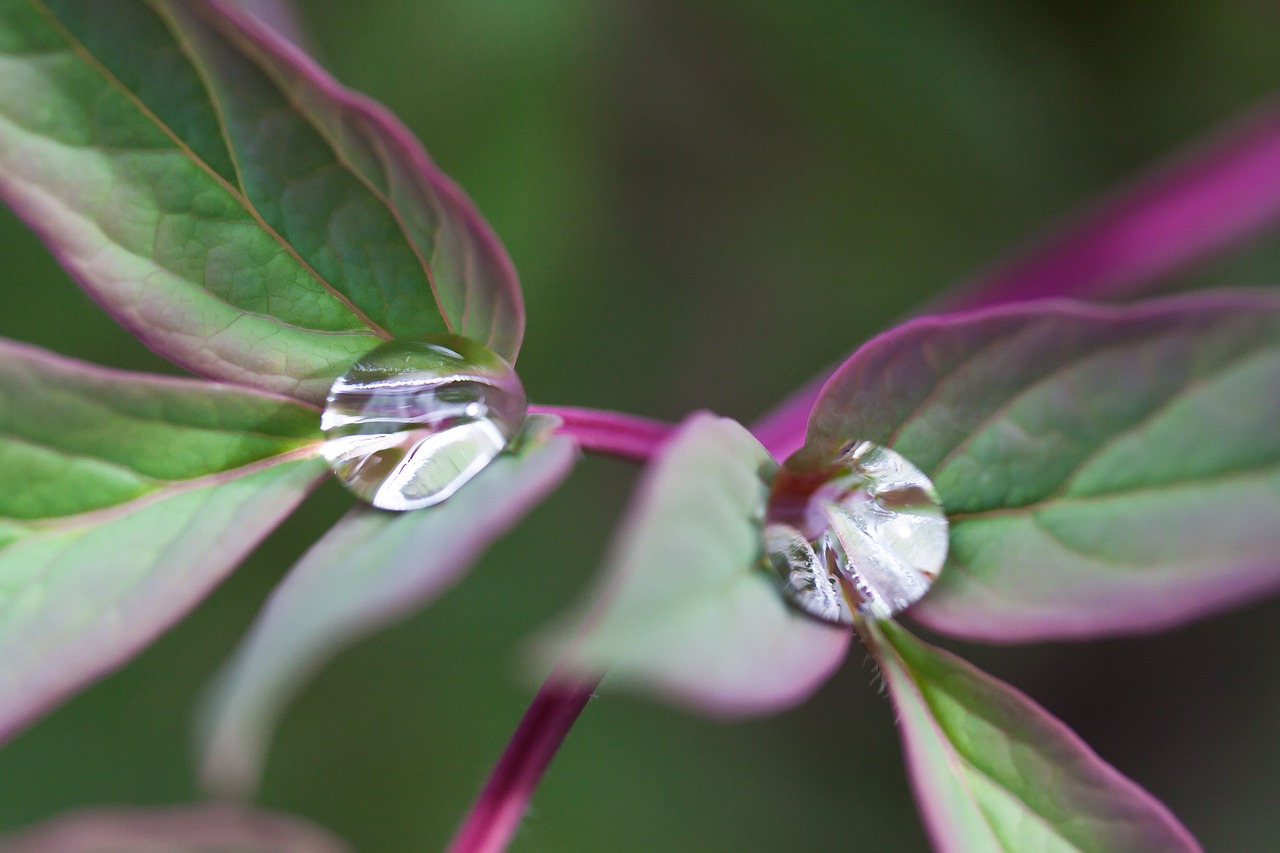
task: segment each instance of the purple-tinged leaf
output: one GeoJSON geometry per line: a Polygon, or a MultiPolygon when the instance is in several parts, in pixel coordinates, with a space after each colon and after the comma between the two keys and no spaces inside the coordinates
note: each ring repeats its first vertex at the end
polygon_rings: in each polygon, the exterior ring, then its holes
{"type": "Polygon", "coordinates": [[[210,0],[5,0],[0,7],[0,192],[94,297],[153,349],[195,372],[319,402],[335,376],[385,337],[413,338],[447,329],[486,343],[508,360],[515,360],[524,324],[521,297],[509,259],[471,205],[387,110],[340,87],[294,46],[233,6],[210,0]]]}
{"type": "Polygon", "coordinates": [[[1079,637],[1164,628],[1280,588],[1280,329],[1280,293],[1224,292],[1156,301],[1126,309],[1062,302],[1037,303],[913,321],[866,344],[829,379],[813,412],[805,452],[818,462],[852,438],[893,446],[934,480],[951,524],[951,548],[946,569],[912,616],[940,632],[994,641],[1079,637]]]}
{"type": "Polygon", "coordinates": [[[303,29],[293,1],[289,0],[231,0],[237,5],[295,45],[304,46],[303,29]]]}
{"type": "Polygon", "coordinates": [[[863,623],[858,627],[887,684],[898,713],[900,731],[917,800],[935,849],[943,853],[1018,853],[1035,850],[1080,853],[1175,853],[1201,850],[1199,844],[1164,806],[1096,755],[1071,730],[1023,694],[952,655],[921,642],[892,622],[863,623]]]}
{"type": "Polygon", "coordinates": [[[763,509],[775,462],[745,429],[731,420],[697,413],[680,426],[647,471],[614,542],[600,589],[586,599],[579,611],[542,641],[540,651],[546,661],[555,661],[566,678],[587,681],[609,672],[605,683],[655,693],[708,712],[725,715],[761,713],[800,702],[816,689],[842,660],[850,640],[849,632],[817,623],[786,606],[763,554],[763,509]]]}
{"type": "Polygon", "coordinates": [[[377,628],[411,614],[445,592],[493,541],[512,527],[566,477],[577,456],[576,443],[564,436],[543,437],[552,419],[535,418],[523,444],[516,452],[501,455],[447,502],[423,510],[396,514],[359,506],[311,548],[273,594],[251,632],[214,687],[203,713],[204,784],[223,793],[245,793],[256,784],[272,730],[290,697],[329,656],[377,628]]]}
{"type": "Polygon", "coordinates": [[[6,838],[0,838],[0,853],[351,853],[348,846],[327,832],[293,817],[224,805],[207,805],[180,808],[85,810],[56,818],[6,838]]]}
{"type": "Polygon", "coordinates": [[[1104,299],[1133,294],[1183,268],[1231,248],[1280,223],[1280,105],[1276,103],[1216,132],[1085,208],[1065,225],[1058,225],[1032,244],[959,284],[942,302],[950,309],[972,308],[1052,297],[1104,299]]]}
{"type": "Polygon", "coordinates": [[[317,412],[294,401],[241,388],[106,370],[18,344],[0,341],[0,740],[71,693],[128,659],[184,614],[286,516],[327,471],[317,456],[317,412]]]}
{"type": "MultiPolygon", "coordinates": [[[[1280,222],[1280,106],[1273,105],[1209,136],[1110,195],[1096,201],[1066,223],[1053,225],[1045,236],[956,286],[938,302],[937,309],[973,308],[1048,297],[1109,298],[1135,293],[1182,268],[1227,250],[1280,222]]],[[[787,399],[753,426],[753,432],[780,460],[802,446],[804,426],[827,374],[823,374],[787,399]]]]}
{"type": "Polygon", "coordinates": [[[751,432],[776,459],[785,460],[804,444],[805,432],[814,405],[829,373],[825,373],[807,383],[791,394],[773,410],[751,426],[751,432]]]}

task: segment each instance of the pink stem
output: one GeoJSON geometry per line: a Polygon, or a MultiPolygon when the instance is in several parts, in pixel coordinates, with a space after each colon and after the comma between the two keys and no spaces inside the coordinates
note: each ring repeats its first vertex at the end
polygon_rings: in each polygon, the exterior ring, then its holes
{"type": "Polygon", "coordinates": [[[450,853],[500,853],[507,848],[542,776],[573,724],[594,693],[596,683],[569,684],[557,679],[554,672],[542,686],[529,707],[469,813],[464,820],[448,849],[450,853]]]}
{"type": "MultiPolygon", "coordinates": [[[[448,853],[501,853],[509,844],[547,767],[599,683],[566,682],[553,672],[538,691],[450,845],[448,853]]],[[[529,413],[553,415],[563,420],[557,432],[574,437],[585,450],[637,462],[647,462],[675,428],[666,422],[620,413],[576,407],[530,406],[529,413]]]]}
{"type": "MultiPolygon", "coordinates": [[[[596,683],[571,683],[558,678],[554,671],[537,693],[452,842],[448,853],[499,853],[507,848],[542,776],[568,732],[595,691],[596,683]]],[[[530,413],[549,414],[563,419],[557,431],[574,437],[585,450],[646,463],[674,429],[668,423],[620,413],[575,407],[530,406],[530,413]]]]}
{"type": "Polygon", "coordinates": [[[662,443],[667,439],[674,427],[666,422],[615,412],[576,407],[542,406],[530,406],[528,412],[553,415],[564,420],[557,432],[574,437],[585,450],[637,462],[647,462],[662,443]]]}

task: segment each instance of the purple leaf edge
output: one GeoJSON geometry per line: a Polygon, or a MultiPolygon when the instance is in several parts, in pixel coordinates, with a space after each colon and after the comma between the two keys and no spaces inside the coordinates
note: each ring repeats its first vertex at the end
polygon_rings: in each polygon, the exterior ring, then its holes
{"type": "MultiPolygon", "coordinates": [[[[493,544],[510,532],[569,476],[578,460],[579,446],[571,436],[553,435],[545,439],[543,450],[549,454],[545,469],[521,484],[520,489],[502,514],[485,519],[485,525],[465,529],[432,557],[442,567],[435,574],[418,578],[400,590],[402,596],[394,602],[385,602],[361,614],[358,622],[346,625],[336,644],[307,660],[286,694],[277,700],[280,706],[269,713],[274,718],[301,689],[305,680],[312,676],[346,644],[421,611],[457,585],[493,544]]],[[[207,746],[199,772],[201,784],[207,790],[226,795],[241,795],[256,786],[267,744],[275,728],[269,725],[265,740],[251,756],[234,750],[223,738],[224,734],[215,724],[210,726],[207,746]]],[[[272,591],[223,674],[235,670],[245,649],[252,649],[255,638],[269,627],[278,611],[286,606],[294,588],[291,584],[311,581],[298,574],[299,569],[317,563],[324,565],[336,538],[340,549],[349,546],[343,538],[346,520],[381,512],[359,504],[343,516],[319,541],[314,542],[272,591]]]]}
{"type": "MultiPolygon", "coordinates": [[[[812,642],[802,678],[795,678],[789,689],[781,692],[769,690],[750,697],[738,695],[728,699],[692,689],[665,684],[638,688],[633,685],[620,685],[621,692],[656,697],[713,718],[728,720],[769,715],[801,704],[816,692],[844,662],[854,637],[851,631],[805,619],[797,619],[794,629],[809,631],[812,642]]],[[[620,570],[615,574],[598,574],[587,606],[572,612],[568,620],[575,625],[565,636],[564,647],[568,652],[557,659],[547,653],[544,639],[537,638],[527,659],[531,667],[551,665],[546,684],[571,694],[579,685],[607,678],[607,673],[588,670],[566,662],[574,647],[591,634],[625,580],[625,574],[620,570]]],[[[678,439],[693,425],[723,419],[709,411],[699,410],[690,414],[672,429],[657,450],[632,493],[627,506],[616,525],[603,562],[604,566],[622,567],[619,558],[627,542],[659,493],[660,484],[657,474],[678,439]]],[[[605,688],[615,687],[605,681],[605,688]]]]}
{"type": "MultiPolygon", "coordinates": [[[[1088,765],[1111,784],[1117,786],[1157,817],[1164,829],[1181,843],[1185,851],[1202,851],[1199,842],[1166,805],[1099,755],[1075,731],[1020,689],[992,676],[955,654],[914,638],[932,653],[945,659],[974,678],[1026,707],[1066,748],[1083,757],[1088,765]]],[[[899,707],[898,690],[909,689],[917,694],[922,705],[926,703],[904,660],[901,665],[911,683],[904,688],[896,685],[889,675],[884,678],[898,717],[899,736],[907,762],[908,777],[931,843],[936,850],[952,853],[965,853],[964,849],[949,844],[948,826],[942,822],[941,814],[944,810],[936,805],[930,792],[932,787],[926,783],[927,771],[904,725],[899,707]]],[[[878,635],[868,643],[868,651],[877,662],[880,654],[889,654],[901,658],[887,639],[881,642],[878,635]]],[[[930,714],[930,723],[943,741],[950,741],[930,714]]],[[[864,626],[860,632],[865,643],[867,630],[864,626]]]]}
{"type": "MultiPolygon", "coordinates": [[[[1261,232],[1280,219],[1280,103],[1269,102],[1194,141],[1111,192],[1090,201],[1019,250],[977,272],[943,294],[929,313],[970,310],[1001,304],[1049,298],[1104,298],[1135,293],[1144,283],[1213,256],[1261,232]],[[1113,252],[1118,235],[1157,231],[1163,223],[1165,238],[1129,259],[1113,252]],[[1094,264],[1082,269],[1082,258],[1094,264]]],[[[812,379],[755,423],[751,430],[780,459],[803,445],[804,427],[829,371],[812,379]]]]}
{"type": "Polygon", "coordinates": [[[102,678],[122,667],[178,623],[250,555],[252,551],[286,519],[328,474],[327,469],[323,475],[318,475],[285,506],[281,507],[277,516],[272,523],[252,538],[239,541],[228,552],[231,556],[223,570],[210,573],[198,586],[191,588],[187,599],[164,619],[151,623],[141,630],[133,630],[130,637],[110,654],[104,656],[77,676],[76,683],[68,686],[59,685],[29,705],[24,713],[0,721],[0,744],[4,743],[66,701],[102,678]]]}
{"type": "Polygon", "coordinates": [[[192,806],[160,808],[97,808],[78,810],[53,818],[0,840],[0,853],[97,853],[109,849],[134,849],[134,845],[143,844],[159,853],[154,844],[184,845],[189,843],[262,847],[276,853],[353,853],[352,848],[325,830],[296,817],[226,804],[209,804],[192,806]]]}
{"type": "Polygon", "coordinates": [[[197,0],[238,29],[243,36],[264,52],[274,54],[293,66],[320,91],[340,107],[352,112],[383,132],[382,138],[408,163],[434,194],[451,204],[466,230],[494,259],[501,269],[503,281],[515,313],[516,328],[515,351],[507,361],[514,365],[523,337],[526,314],[517,271],[503,244],[465,191],[435,163],[418,137],[387,107],[375,99],[342,85],[302,48],[261,20],[229,0],[197,0]]]}
{"type": "MultiPolygon", "coordinates": [[[[1235,583],[1227,586],[1216,580],[1208,584],[1187,584],[1184,592],[1159,599],[1162,606],[1144,609],[1121,633],[1103,624],[1093,628],[1077,619],[1061,622],[1038,620],[1035,629],[1001,630],[989,620],[958,620],[945,611],[932,609],[928,595],[905,613],[912,621],[946,636],[981,642],[1002,643],[1052,639],[1089,639],[1093,637],[1155,633],[1237,606],[1255,595],[1280,590],[1280,558],[1273,564],[1260,565],[1235,583]]],[[[1204,309],[1280,310],[1280,290],[1223,289],[1175,295],[1127,305],[1111,305],[1056,298],[991,306],[948,314],[930,315],[914,318],[869,340],[832,373],[815,399],[815,409],[847,371],[857,370],[861,362],[919,330],[959,326],[995,317],[1028,316],[1053,312],[1105,322],[1150,317],[1168,313],[1193,313],[1204,309]]]]}
{"type": "MultiPolygon", "coordinates": [[[[59,369],[73,369],[80,373],[110,383],[123,382],[178,391],[206,391],[223,392],[256,397],[306,409],[319,413],[322,408],[309,401],[271,390],[221,379],[212,379],[196,376],[181,376],[158,374],[136,369],[105,366],[44,348],[29,342],[0,337],[0,358],[7,352],[19,354],[26,360],[43,363],[59,369]]],[[[317,427],[316,439],[321,438],[317,427]]]]}
{"type": "MultiPolygon", "coordinates": [[[[233,556],[226,570],[213,574],[192,591],[188,602],[168,618],[135,632],[128,642],[84,672],[74,685],[55,687],[30,705],[24,713],[0,721],[0,744],[5,742],[67,699],[121,666],[176,624],[286,518],[327,475],[327,471],[316,476],[284,505],[280,507],[278,519],[254,538],[239,541],[229,552],[233,556]]],[[[308,404],[288,396],[248,386],[189,377],[167,376],[103,366],[73,358],[24,342],[0,337],[0,358],[6,353],[20,353],[24,359],[44,363],[59,369],[71,369],[110,383],[127,382],[132,384],[179,390],[212,389],[260,397],[306,408],[315,408],[308,404]]],[[[246,466],[252,474],[279,464],[304,460],[316,456],[314,447],[305,447],[246,466]]],[[[246,467],[198,478],[199,486],[215,486],[243,476],[246,467]]],[[[110,514],[116,508],[108,508],[85,515],[110,514]]]]}
{"type": "Polygon", "coordinates": [[[1280,307],[1280,288],[1219,288],[1155,298],[1136,303],[1118,305],[1083,301],[1065,297],[1056,297],[973,308],[968,310],[919,316],[874,336],[856,350],[830,374],[815,396],[815,405],[836,386],[844,373],[861,366],[860,362],[881,349],[895,344],[899,338],[907,337],[923,329],[953,327],[997,317],[1035,316],[1055,313],[1105,322],[1139,319],[1173,313],[1193,313],[1205,309],[1274,310],[1280,307]]]}
{"type": "MultiPolygon", "coordinates": [[[[523,337],[526,314],[518,274],[510,257],[497,235],[465,192],[435,164],[417,137],[384,105],[372,98],[343,86],[300,47],[256,17],[228,0],[193,0],[231,24],[244,37],[264,52],[274,54],[293,66],[330,99],[382,131],[389,147],[405,159],[432,193],[452,205],[466,231],[476,239],[478,246],[489,253],[499,267],[515,313],[515,351],[507,360],[514,365],[523,337]]],[[[151,351],[173,364],[195,375],[243,388],[255,386],[209,376],[192,360],[166,350],[144,326],[132,320],[124,309],[111,305],[95,291],[84,275],[75,271],[40,216],[10,193],[5,193],[8,206],[40,239],[57,263],[91,300],[105,313],[151,351]]]]}

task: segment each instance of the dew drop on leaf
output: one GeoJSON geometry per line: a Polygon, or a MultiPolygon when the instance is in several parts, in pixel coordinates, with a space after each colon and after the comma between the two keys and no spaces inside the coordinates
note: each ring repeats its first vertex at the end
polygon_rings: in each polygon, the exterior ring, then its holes
{"type": "Polygon", "coordinates": [[[520,381],[511,366],[481,344],[453,335],[435,335],[420,341],[390,341],[368,353],[332,385],[320,424],[326,438],[322,451],[337,478],[359,498],[379,509],[402,511],[422,508],[444,501],[489,464],[522,429],[528,402],[520,381]]]}
{"type": "Polygon", "coordinates": [[[891,617],[922,598],[932,585],[945,562],[948,544],[948,523],[936,490],[926,475],[897,452],[870,442],[855,442],[847,446],[832,464],[818,468],[796,466],[794,457],[779,469],[771,490],[765,533],[767,557],[780,578],[784,597],[803,612],[822,621],[842,625],[851,625],[855,614],[880,619],[891,617]]]}

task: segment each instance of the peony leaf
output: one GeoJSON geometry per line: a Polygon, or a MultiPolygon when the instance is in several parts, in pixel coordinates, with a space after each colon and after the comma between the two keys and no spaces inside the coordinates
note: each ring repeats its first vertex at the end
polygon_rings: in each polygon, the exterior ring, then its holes
{"type": "Polygon", "coordinates": [[[406,617],[446,591],[496,538],[505,533],[565,478],[577,457],[576,445],[569,437],[533,435],[515,452],[501,455],[448,501],[425,510],[396,514],[358,506],[313,546],[275,591],[248,637],[218,680],[203,712],[204,784],[223,792],[242,793],[256,784],[270,735],[289,698],[324,661],[342,648],[383,625],[406,617]]]}
{"type": "MultiPolygon", "coordinates": [[[[1181,269],[1218,255],[1257,236],[1280,220],[1280,105],[1272,104],[1204,137],[1117,191],[1095,201],[1064,222],[1056,223],[1038,239],[956,285],[938,301],[939,308],[967,309],[1053,297],[1107,299],[1141,292],[1181,269]]],[[[805,423],[827,374],[822,375],[790,396],[753,427],[754,434],[780,459],[801,447],[805,423]]]]}
{"type": "Polygon", "coordinates": [[[951,522],[951,556],[936,586],[911,614],[937,631],[1000,642],[1160,629],[1280,588],[1280,330],[1280,296],[1271,291],[1184,296],[1119,310],[1057,301],[915,320],[864,345],[828,382],[812,415],[805,453],[821,457],[855,436],[893,446],[933,478],[951,522]]]}
{"type": "Polygon", "coordinates": [[[128,659],[189,610],[295,507],[326,471],[317,453],[317,412],[288,399],[202,381],[156,377],[101,369],[12,342],[0,342],[0,739],[74,691],[128,659]]]}
{"type": "Polygon", "coordinates": [[[439,172],[413,138],[385,109],[340,87],[294,46],[232,5],[205,0],[0,0],[0,193],[40,235],[87,290],[137,336],[161,354],[200,374],[319,402],[335,376],[384,338],[414,338],[448,329],[486,343],[509,361],[517,355],[524,314],[515,275],[503,249],[464,196],[439,172]]]}
{"type": "Polygon", "coordinates": [[[1019,853],[1031,850],[1067,853],[1172,853],[1201,850],[1195,840],[1164,806],[1100,758],[1069,729],[1026,696],[959,659],[919,641],[890,621],[858,626],[888,686],[898,713],[900,730],[917,799],[936,849],[945,853],[1019,853]]]}
{"type": "Polygon", "coordinates": [[[764,562],[762,524],[767,484],[776,464],[743,427],[727,419],[699,413],[686,420],[650,466],[616,538],[601,587],[572,617],[542,641],[545,660],[556,660],[564,678],[588,681],[609,671],[606,683],[658,693],[708,712],[727,715],[759,713],[795,704],[807,697],[842,660],[850,639],[849,632],[815,622],[789,609],[764,562]]]}

